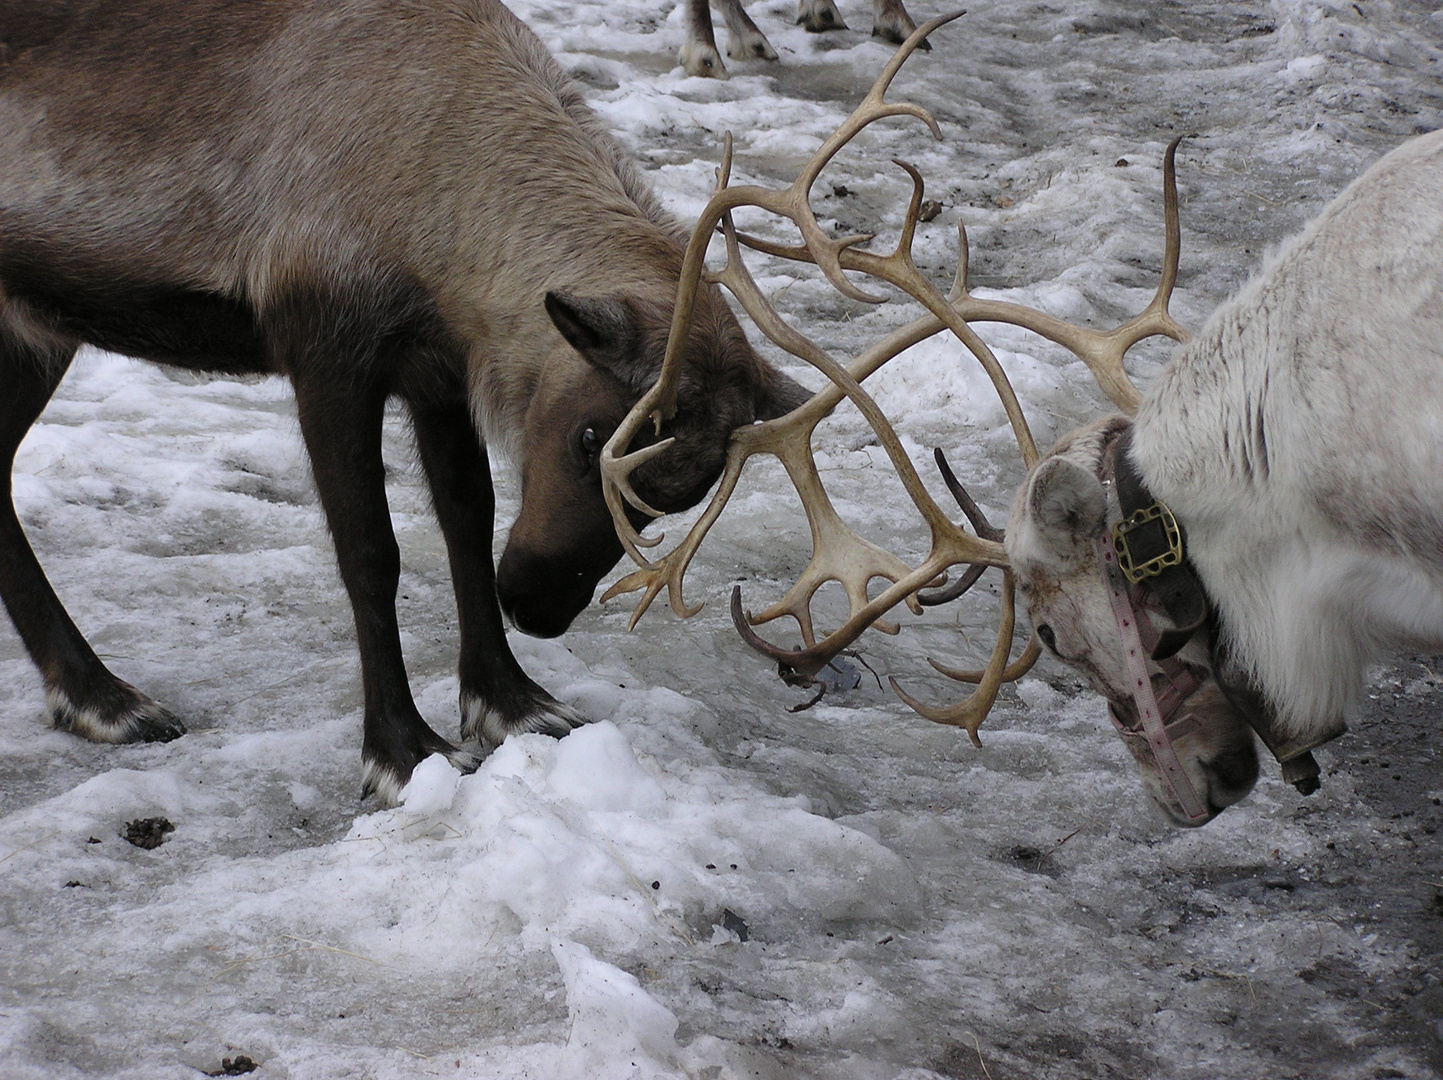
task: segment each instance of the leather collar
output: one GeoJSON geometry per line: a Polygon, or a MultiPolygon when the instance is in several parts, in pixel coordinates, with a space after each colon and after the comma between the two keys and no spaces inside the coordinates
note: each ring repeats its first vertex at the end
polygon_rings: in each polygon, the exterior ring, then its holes
{"type": "Polygon", "coordinates": [[[1155,661],[1176,655],[1210,619],[1211,608],[1200,580],[1187,555],[1185,528],[1154,498],[1131,459],[1132,427],[1127,427],[1116,440],[1113,457],[1114,479],[1123,520],[1113,532],[1120,553],[1129,563],[1146,571],[1140,578],[1128,575],[1135,591],[1142,591],[1141,601],[1166,613],[1176,628],[1161,630],[1150,654],[1155,661]]]}

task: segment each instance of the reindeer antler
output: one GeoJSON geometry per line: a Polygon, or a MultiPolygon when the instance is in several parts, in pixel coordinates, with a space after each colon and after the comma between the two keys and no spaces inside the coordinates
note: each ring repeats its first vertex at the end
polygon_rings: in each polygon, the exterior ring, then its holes
{"type": "Polygon", "coordinates": [[[745,205],[756,206],[795,222],[811,258],[842,294],[868,303],[884,299],[864,292],[847,280],[841,269],[842,252],[871,238],[862,234],[833,240],[818,225],[810,205],[810,189],[821,172],[841,148],[867,126],[884,117],[904,115],[921,119],[940,140],[940,129],[927,111],[911,103],[888,104],[884,95],[904,62],[930,32],[966,13],[961,11],[927,20],[900,46],[860,105],[820,147],[790,186],[780,191],[753,185],[730,187],[730,139],[729,135],[715,193],[696,223],[685,254],[666,354],[658,379],[634,407],[603,448],[600,456],[603,490],[625,549],[642,568],[650,565],[637,549],[657,545],[662,537],[647,542],[631,525],[623,508],[626,502],[655,518],[662,515],[638,498],[629,480],[630,473],[665,447],[662,441],[631,454],[628,447],[647,417],[651,417],[659,434],[662,423],[675,415],[683,349],[703,274],[705,256],[713,233],[732,209],[745,205]]]}
{"type": "Polygon", "coordinates": [[[697,223],[686,253],[668,346],[660,377],[609,440],[601,455],[604,491],[624,547],[641,568],[608,588],[603,600],[625,592],[645,590],[630,620],[633,627],[664,587],[673,610],[684,618],[701,609],[685,605],[681,584],[692,557],[734,490],[746,460],[756,453],[778,456],[801,497],[811,529],[814,555],[783,600],[748,620],[742,614],[739,588],[732,595],[732,617],[747,642],[797,675],[813,676],[871,625],[896,632],[878,620],[900,601],[920,613],[918,591],[958,564],[971,564],[958,585],[924,595],[922,602],[936,603],[957,597],[990,566],[1004,567],[999,633],[987,666],[980,672],[957,671],[932,661],[940,672],[978,687],[966,701],[946,709],[929,709],[892,684],[906,703],[931,720],[965,726],[973,740],[1002,683],[1021,676],[1039,655],[1035,640],[1009,664],[1015,619],[1013,583],[1000,538],[937,455],[946,481],[976,532],[971,536],[944,514],[927,491],[890,423],[861,383],[880,366],[921,340],[949,328],[984,367],[1005,409],[1025,466],[1037,460],[1037,450],[1014,392],[995,357],[969,322],[1005,322],[1032,330],[1080,355],[1115,404],[1132,412],[1139,397],[1123,369],[1122,356],[1137,340],[1160,333],[1183,341],[1187,335],[1167,312],[1179,250],[1173,159],[1177,141],[1168,148],[1164,168],[1168,236],[1162,284],[1144,312],[1109,332],[1086,329],[1013,303],[975,299],[967,288],[968,242],[960,223],[958,271],[949,294],[944,295],[916,268],[911,251],[922,200],[923,179],[912,166],[897,160],[914,184],[897,247],[885,256],[859,248],[868,236],[829,237],[818,224],[809,202],[811,186],[841,147],[876,119],[901,115],[919,118],[940,138],[935,120],[918,105],[886,103],[885,94],[901,65],[931,31],[963,14],[959,12],[925,22],[895,54],[863,101],[784,190],[729,185],[733,148],[728,134],[715,193],[697,223]],[[770,340],[827,375],[830,384],[786,417],[734,430],[720,484],[710,504],[680,545],[656,563],[643,558],[639,548],[657,545],[631,527],[624,504],[660,516],[639,498],[628,479],[634,470],[671,445],[665,439],[634,453],[625,452],[648,416],[658,430],[675,412],[683,344],[701,280],[726,286],[770,340]],[[810,448],[814,428],[845,396],[867,420],[931,533],[930,553],[915,570],[843,524],[823,486],[810,448]],[[755,284],[740,255],[740,244],[775,256],[813,262],[844,295],[869,303],[883,300],[853,285],[843,271],[860,272],[896,286],[923,304],[928,314],[897,330],[844,365],[784,321],[755,284]],[[783,245],[736,234],[730,212],[738,206],[756,206],[793,221],[802,236],[800,245],[783,245]],[[850,612],[842,626],[818,641],[810,612],[811,597],[829,580],[843,584],[850,612]],[[751,627],[787,614],[796,620],[803,636],[803,648],[786,651],[763,640],[751,627]],[[728,257],[722,270],[706,274],[703,264],[709,240],[720,226],[728,257]],[[892,584],[869,600],[868,585],[878,577],[892,584]]]}

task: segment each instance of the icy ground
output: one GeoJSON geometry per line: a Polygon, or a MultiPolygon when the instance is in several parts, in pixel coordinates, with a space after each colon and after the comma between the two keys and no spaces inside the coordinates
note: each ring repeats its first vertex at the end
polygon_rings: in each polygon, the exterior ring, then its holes
{"type": "MultiPolygon", "coordinates": [[[[983,731],[984,748],[914,715],[871,680],[810,710],[733,636],[724,606],[732,581],[744,582],[749,607],[776,596],[806,559],[805,533],[778,468],[754,468],[694,567],[688,594],[708,607],[686,624],[658,608],[629,636],[625,600],[590,609],[558,642],[514,642],[532,675],[599,722],[561,742],[517,738],[466,779],[429,763],[397,812],[359,803],[359,685],[350,623],[283,384],[185,378],[113,356],[84,356],[20,452],[15,495],[30,536],[77,621],[117,671],[186,717],[192,733],[169,746],[97,747],[44,727],[40,685],[8,623],[0,628],[0,1077],[188,1079],[246,1055],[264,1077],[793,1078],[1423,1078],[1443,1074],[1443,855],[1437,677],[1420,661],[1382,672],[1358,732],[1323,753],[1325,788],[1305,801],[1269,772],[1249,799],[1201,831],[1178,832],[1152,814],[1095,698],[1046,663],[1007,694],[983,731]],[[153,851],[125,842],[125,823],[163,815],[176,826],[153,851]]],[[[1173,133],[1195,133],[1179,155],[1185,252],[1175,311],[1193,327],[1282,239],[1382,152],[1443,122],[1443,19],[1425,2],[980,3],[909,64],[896,89],[935,111],[946,140],[896,120],[863,137],[818,185],[818,212],[840,232],[895,230],[907,191],[891,156],[917,164],[943,210],[919,235],[919,262],[945,284],[960,216],[973,232],[975,282],[1071,318],[1111,323],[1146,301],[1161,251],[1158,159],[1173,133]]],[[[740,177],[782,183],[852,106],[890,53],[867,37],[869,13],[845,2],[852,31],[814,38],[789,25],[790,0],[753,5],[782,63],[734,62],[727,83],[682,78],[680,12],[638,0],[527,0],[516,7],[573,72],[678,215],[693,216],[707,192],[723,129],[736,132],[740,177]]],[[[881,374],[878,391],[918,453],[940,444],[997,519],[1020,472],[994,400],[960,350],[938,342],[881,374]]],[[[434,726],[455,733],[454,620],[443,552],[398,420],[388,431],[393,507],[405,565],[401,603],[413,688],[434,726]]],[[[956,694],[922,660],[975,663],[987,642],[988,608],[982,597],[860,644],[868,664],[932,701],[956,694]]],[[[819,435],[838,505],[870,535],[915,554],[922,546],[862,422],[843,413],[819,435]]],[[[1018,331],[990,330],[1043,442],[1103,408],[1080,365],[1018,331]]],[[[757,264],[787,315],[843,355],[915,314],[905,302],[872,309],[841,299],[799,267],[757,264]]],[[[1166,352],[1153,347],[1134,366],[1144,380],[1166,352]]],[[[503,515],[514,512],[515,488],[502,476],[503,515]]]]}

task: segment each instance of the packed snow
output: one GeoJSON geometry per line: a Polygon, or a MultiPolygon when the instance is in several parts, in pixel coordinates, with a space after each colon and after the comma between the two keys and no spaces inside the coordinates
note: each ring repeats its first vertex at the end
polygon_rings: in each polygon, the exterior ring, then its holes
{"type": "MultiPolygon", "coordinates": [[[[20,450],[14,496],[31,541],[77,623],[113,669],[185,718],[191,733],[170,745],[94,746],[45,726],[41,683],[8,622],[0,627],[0,1072],[7,1080],[188,1078],[258,1065],[257,1077],[932,1080],[947,1078],[1426,1078],[1443,1071],[1439,939],[1372,908],[1370,889],[1426,898],[1443,885],[1410,869],[1436,850],[1441,778],[1403,791],[1420,809],[1400,825],[1363,797],[1348,739],[1323,752],[1324,790],[1304,801],[1269,768],[1254,794],[1202,830],[1177,831],[1152,812],[1099,703],[1070,672],[1045,662],[1004,694],[974,749],[961,731],[929,724],[882,687],[888,673],[929,702],[959,696],[924,660],[976,665],[990,647],[996,588],[859,641],[861,685],[793,713],[812,693],[789,687],[733,633],[725,602],[735,582],[753,610],[778,597],[809,557],[805,521],[776,462],[754,464],[688,575],[687,598],[707,606],[686,622],[658,606],[628,635],[629,599],[593,606],[557,641],[512,640],[531,676],[596,722],[563,739],[512,738],[467,777],[435,758],[419,767],[396,810],[359,802],[360,690],[352,627],[284,382],[202,378],[86,351],[20,450]],[[150,850],[123,839],[128,823],[163,817],[175,826],[150,850]]],[[[1366,164],[1412,135],[1443,125],[1443,17],[1421,0],[1067,4],[983,0],[907,64],[891,96],[930,108],[945,138],[903,119],[872,127],[822,176],[813,202],[828,229],[896,237],[909,187],[893,156],[917,165],[943,210],[918,232],[917,263],[945,289],[956,263],[956,222],[968,225],[976,286],[1075,320],[1110,326],[1148,301],[1161,259],[1161,149],[1174,134],[1190,134],[1178,158],[1185,248],[1174,312],[1192,327],[1366,164]]],[[[853,30],[815,37],[790,24],[791,0],[752,5],[781,62],[729,61],[729,81],[686,78],[677,63],[683,8],[636,1],[522,0],[513,6],[576,77],[670,208],[690,221],[708,196],[724,130],[735,133],[738,179],[781,185],[854,106],[890,55],[855,2],[842,5],[853,30]]],[[[869,382],[931,484],[930,448],[938,445],[999,524],[1022,469],[995,394],[957,342],[939,336],[895,361],[869,382]]],[[[455,621],[444,551],[399,412],[386,429],[392,512],[404,559],[400,611],[412,687],[432,726],[456,734],[455,621]]],[[[818,461],[839,509],[865,535],[915,560],[926,540],[864,421],[845,408],[818,431],[818,461]]],[[[845,358],[919,313],[901,296],[876,308],[841,298],[808,267],[755,257],[756,277],[788,319],[845,358]]],[[[1042,444],[1106,407],[1081,364],[1022,331],[984,326],[1042,444]]],[[[1437,693],[1427,671],[1387,686],[1394,700],[1437,693]]],[[[1143,382],[1168,355],[1151,343],[1130,362],[1143,382]]],[[[517,485],[497,464],[502,522],[516,512],[517,485]]],[[[787,644],[796,631],[778,622],[762,631],[787,644]]],[[[756,213],[743,226],[786,235],[756,213]]],[[[777,355],[808,386],[819,376],[777,355]]]]}

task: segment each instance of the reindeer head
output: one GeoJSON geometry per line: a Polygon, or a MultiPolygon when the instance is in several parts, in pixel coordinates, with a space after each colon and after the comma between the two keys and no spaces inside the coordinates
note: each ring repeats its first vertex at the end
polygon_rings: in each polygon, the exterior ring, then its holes
{"type": "MultiPolygon", "coordinates": [[[[545,297],[546,310],[565,343],[557,342],[560,361],[549,365],[530,397],[520,441],[522,503],[497,570],[497,590],[502,609],[520,630],[538,636],[558,636],[590,601],[595,585],[623,554],[601,489],[599,452],[659,373],[671,319],[671,307],[624,296],[595,298],[550,291],[545,297]]],[[[670,513],[684,510],[698,503],[722,471],[731,430],[790,411],[807,393],[759,359],[715,288],[701,297],[683,358],[683,376],[677,412],[661,435],[674,441],[675,453],[638,471],[637,483],[648,501],[670,513]]]]}
{"type": "MultiPolygon", "coordinates": [[[[1258,760],[1251,725],[1212,678],[1207,633],[1196,634],[1179,655],[1160,664],[1139,647],[1138,638],[1125,642],[1101,541],[1121,516],[1113,478],[1118,437],[1131,423],[1124,417],[1110,417],[1071,432],[1032,468],[1014,503],[1005,540],[1008,557],[1036,636],[1053,655],[1081,673],[1108,702],[1111,715],[1139,767],[1145,790],[1159,809],[1178,825],[1201,825],[1247,795],[1258,777],[1258,760]],[[1165,701],[1176,677],[1186,678],[1186,696],[1174,694],[1175,711],[1164,718],[1171,746],[1162,751],[1168,765],[1182,771],[1182,779],[1170,779],[1146,733],[1126,655],[1132,647],[1150,682],[1154,700],[1165,701]]],[[[1129,599],[1122,620],[1151,619],[1166,629],[1172,625],[1165,613],[1136,610],[1129,599]]]]}

